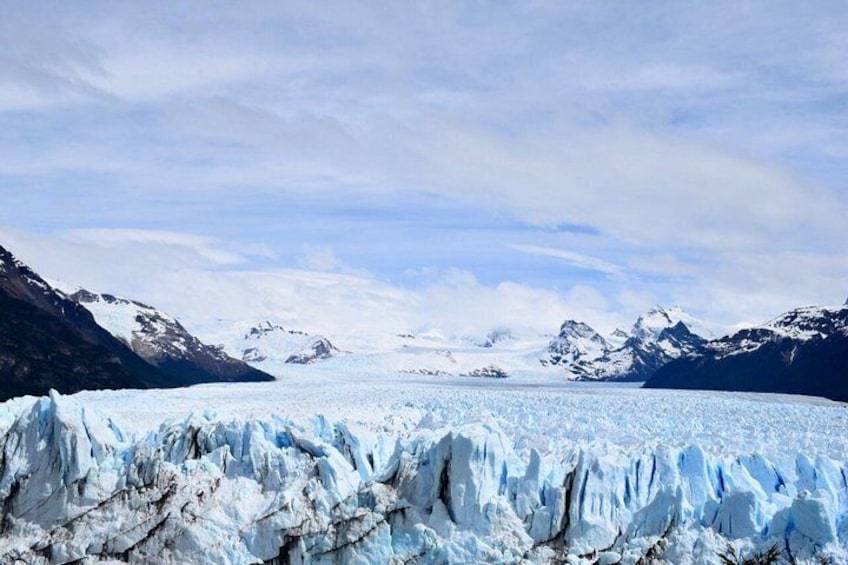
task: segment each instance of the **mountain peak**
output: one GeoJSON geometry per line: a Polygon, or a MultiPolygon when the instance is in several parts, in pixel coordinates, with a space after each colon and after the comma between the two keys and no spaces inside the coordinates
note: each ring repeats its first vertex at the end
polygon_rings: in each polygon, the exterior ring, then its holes
{"type": "Polygon", "coordinates": [[[808,306],[793,309],[758,327],[776,335],[801,340],[806,340],[817,336],[823,338],[838,332],[843,333],[848,332],[848,318],[844,313],[844,308],[808,306]]]}
{"type": "Polygon", "coordinates": [[[687,311],[677,305],[667,306],[655,305],[644,314],[638,318],[631,331],[631,336],[643,340],[649,340],[658,338],[661,332],[667,328],[671,328],[682,322],[690,332],[704,338],[711,339],[715,337],[714,333],[699,320],[690,315],[687,311]]]}
{"type": "Polygon", "coordinates": [[[14,256],[7,250],[2,246],[0,246],[0,271],[5,271],[15,260],[14,256]]]}
{"type": "Polygon", "coordinates": [[[559,332],[560,336],[564,336],[568,335],[572,336],[589,337],[597,332],[586,323],[571,319],[563,321],[559,332]]]}
{"type": "Polygon", "coordinates": [[[679,306],[675,305],[670,306],[654,305],[638,318],[647,322],[657,322],[663,324],[668,324],[673,325],[677,322],[691,317],[684,309],[679,306]]]}
{"type": "Polygon", "coordinates": [[[0,247],[0,299],[3,303],[0,313],[0,339],[3,343],[0,354],[7,362],[0,366],[0,395],[2,399],[21,394],[42,394],[53,388],[67,392],[73,392],[87,388],[96,388],[168,386],[168,375],[149,364],[95,322],[94,317],[79,304],[67,298],[4,248],[0,247]]]}
{"type": "Polygon", "coordinates": [[[0,266],[10,265],[21,266],[23,265],[11,252],[1,245],[0,246],[0,266]]]}
{"type": "MultiPolygon", "coordinates": [[[[55,288],[4,248],[0,247],[0,357],[0,400],[23,394],[44,394],[52,388],[65,392],[74,392],[85,389],[170,387],[224,380],[271,380],[272,377],[233,360],[228,360],[210,350],[204,365],[190,366],[182,360],[162,359],[140,335],[129,331],[129,339],[121,339],[99,324],[95,316],[81,301],[95,309],[98,305],[111,308],[113,314],[119,308],[127,311],[128,325],[152,326],[156,331],[149,334],[159,336],[158,330],[183,329],[144,305],[112,296],[80,291],[71,296],[55,288]],[[230,363],[225,374],[215,370],[230,363]]],[[[186,349],[195,342],[187,338],[176,344],[186,349]]],[[[107,315],[104,323],[110,324],[113,320],[107,315]]]]}
{"type": "Polygon", "coordinates": [[[693,351],[704,343],[704,339],[696,329],[702,325],[678,306],[664,307],[657,304],[637,319],[629,332],[618,329],[606,340],[585,323],[567,319],[562,325],[559,333],[550,343],[543,364],[561,365],[578,379],[595,380],[644,380],[658,367],[670,360],[693,351]]]}
{"type": "Polygon", "coordinates": [[[610,346],[603,337],[587,324],[573,320],[566,320],[561,326],[559,333],[549,344],[547,350],[547,358],[543,360],[543,364],[561,365],[574,374],[588,377],[592,362],[606,354],[610,346]]]}
{"type": "Polygon", "coordinates": [[[316,340],[300,351],[290,356],[286,359],[285,363],[290,364],[310,364],[320,360],[327,359],[336,356],[342,352],[337,348],[326,338],[319,336],[316,340]]]}
{"type": "Polygon", "coordinates": [[[48,283],[6,249],[0,246],[0,288],[16,298],[39,303],[38,306],[44,308],[55,302],[55,291],[48,283]]]}
{"type": "Polygon", "coordinates": [[[676,324],[680,320],[680,315],[685,313],[678,307],[671,308],[667,310],[661,306],[657,305],[650,309],[644,314],[638,317],[631,330],[631,336],[635,338],[644,340],[654,338],[663,330],[676,324]]]}

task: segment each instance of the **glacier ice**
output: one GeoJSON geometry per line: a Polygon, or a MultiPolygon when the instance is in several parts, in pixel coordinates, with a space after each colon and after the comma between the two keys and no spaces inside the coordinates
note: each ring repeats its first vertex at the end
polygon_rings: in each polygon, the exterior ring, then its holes
{"type": "Polygon", "coordinates": [[[709,563],[727,543],[744,543],[753,550],[776,544],[800,563],[824,555],[843,563],[848,557],[848,472],[844,461],[799,455],[791,465],[774,463],[762,455],[718,456],[696,447],[647,446],[632,450],[606,444],[577,444],[562,457],[551,458],[532,449],[524,460],[517,453],[510,437],[493,423],[475,423],[452,428],[420,429],[408,436],[394,437],[316,418],[309,427],[281,418],[220,420],[206,413],[168,421],[151,431],[129,431],[73,398],[53,393],[48,397],[13,404],[15,413],[1,418],[0,491],[3,513],[0,560],[33,563],[140,561],[184,563],[259,563],[277,558],[290,563],[454,563],[497,562],[637,563],[648,555],[674,563],[709,563]]]}

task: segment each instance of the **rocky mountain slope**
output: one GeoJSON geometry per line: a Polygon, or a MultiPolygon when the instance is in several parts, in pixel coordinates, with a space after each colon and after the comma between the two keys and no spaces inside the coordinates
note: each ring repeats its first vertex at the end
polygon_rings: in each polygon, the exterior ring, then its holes
{"type": "Polygon", "coordinates": [[[107,294],[96,294],[80,288],[67,296],[82,305],[93,314],[97,323],[126,344],[137,354],[151,364],[188,382],[245,381],[271,380],[270,376],[224,353],[221,348],[204,344],[185,329],[179,321],[169,315],[143,303],[107,294]]]}
{"type": "Polygon", "coordinates": [[[579,378],[592,378],[595,374],[597,361],[609,352],[611,344],[587,324],[568,319],[562,325],[556,337],[552,339],[547,349],[548,356],[542,360],[543,364],[559,365],[579,378]]]}
{"type": "Polygon", "coordinates": [[[709,342],[698,350],[660,368],[646,383],[645,387],[751,391],[815,395],[848,402],[848,304],[837,308],[808,307],[792,310],[761,326],[742,330],[730,336],[709,342]]]}
{"type": "Polygon", "coordinates": [[[580,380],[601,380],[644,381],[657,369],[671,360],[694,351],[707,340],[695,332],[695,328],[705,334],[697,321],[678,307],[664,308],[657,306],[638,319],[629,331],[619,329],[606,339],[585,323],[570,320],[563,323],[558,334],[550,343],[542,363],[560,366],[580,380]]]}
{"type": "MultiPolygon", "coordinates": [[[[44,394],[52,388],[64,392],[73,392],[84,389],[172,387],[225,379],[186,371],[185,367],[166,364],[155,366],[137,354],[124,342],[99,325],[88,310],[55,289],[31,269],[19,261],[8,251],[0,247],[0,344],[0,399],[29,394],[44,394]]],[[[257,380],[256,372],[246,373],[248,380],[257,380]]],[[[261,380],[272,378],[262,374],[261,380]]]]}
{"type": "Polygon", "coordinates": [[[0,246],[0,381],[0,400],[27,394],[45,394],[51,387],[68,393],[87,388],[141,388],[169,386],[172,380],[168,375],[141,359],[126,346],[97,324],[91,314],[81,306],[57,292],[39,276],[0,246]]]}

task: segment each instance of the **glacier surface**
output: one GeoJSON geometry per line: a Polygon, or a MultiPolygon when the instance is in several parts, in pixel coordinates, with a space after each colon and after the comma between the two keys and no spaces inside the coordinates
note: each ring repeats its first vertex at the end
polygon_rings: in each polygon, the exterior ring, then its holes
{"type": "MultiPolygon", "coordinates": [[[[380,426],[323,417],[243,416],[205,411],[161,419],[155,408],[148,420],[121,417],[121,397],[148,408],[156,403],[155,391],[102,392],[19,399],[0,406],[2,441],[0,487],[3,515],[0,557],[4,562],[49,563],[81,562],[262,563],[277,559],[284,563],[645,563],[717,563],[717,553],[731,543],[743,553],[778,545],[786,558],[802,562],[829,556],[836,563],[848,560],[848,482],[844,448],[799,450],[800,442],[760,451],[717,448],[721,440],[702,446],[673,443],[658,433],[656,442],[615,441],[615,435],[560,442],[555,450],[527,440],[519,431],[527,422],[514,425],[488,417],[463,423],[426,405],[421,422],[410,424],[413,406],[394,423],[391,407],[384,409],[380,426]]],[[[534,404],[518,404],[502,391],[501,408],[513,417],[534,404]]],[[[843,405],[810,405],[808,411],[844,418],[843,405]]],[[[561,403],[561,411],[547,422],[566,426],[575,404],[561,403]]],[[[202,397],[214,391],[248,391],[250,386],[218,387],[188,389],[202,397]]],[[[489,394],[459,389],[445,405],[489,394]]],[[[548,394],[546,403],[567,397],[548,394]]],[[[282,400],[280,414],[293,402],[282,400]]],[[[591,394],[575,402],[591,403],[591,394]]],[[[676,397],[643,395],[644,399],[676,397]]]]}

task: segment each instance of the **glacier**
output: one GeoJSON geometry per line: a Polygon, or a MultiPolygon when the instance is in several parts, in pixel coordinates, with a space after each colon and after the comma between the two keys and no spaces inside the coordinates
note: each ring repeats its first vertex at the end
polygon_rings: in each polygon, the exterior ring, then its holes
{"type": "Polygon", "coordinates": [[[848,561],[848,469],[844,460],[823,455],[771,459],[759,453],[720,455],[699,447],[658,444],[627,448],[607,442],[579,442],[551,454],[521,447],[494,421],[420,427],[400,435],[315,416],[307,424],[278,416],[239,418],[201,412],[164,420],[152,428],[129,428],[79,398],[51,392],[50,397],[19,399],[1,406],[0,496],[3,512],[0,558],[5,562],[46,563],[155,562],[164,563],[623,563],[718,563],[718,552],[732,544],[744,554],[777,544],[786,558],[801,563],[827,558],[836,563],[848,561]]]}

